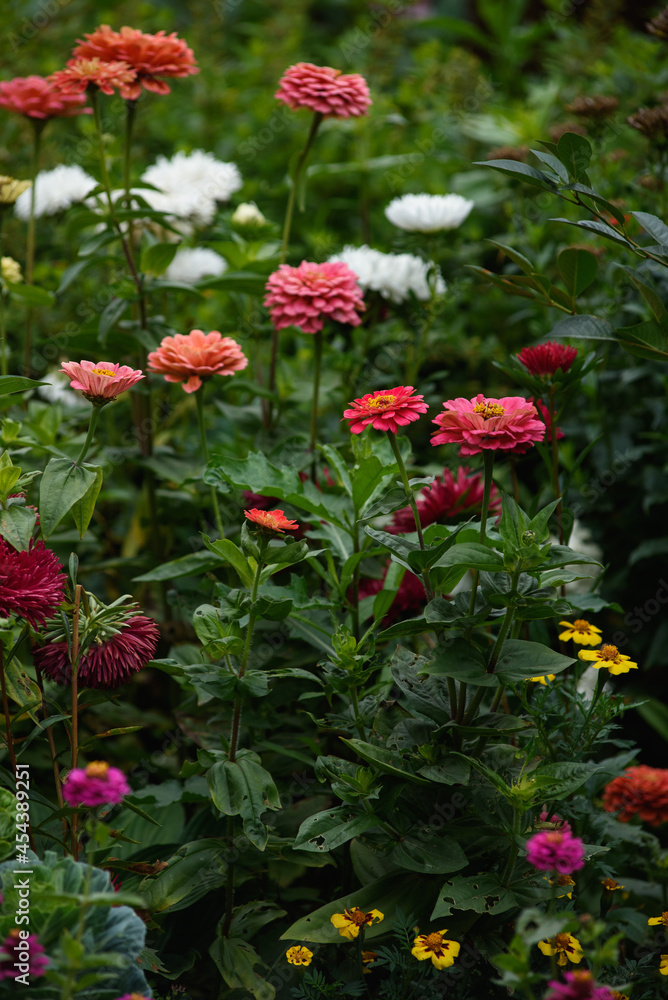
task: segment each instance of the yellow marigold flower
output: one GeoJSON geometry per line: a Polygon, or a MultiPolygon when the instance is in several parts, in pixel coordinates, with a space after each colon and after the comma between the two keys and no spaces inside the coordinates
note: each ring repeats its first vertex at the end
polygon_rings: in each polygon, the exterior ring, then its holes
{"type": "Polygon", "coordinates": [[[378,957],[376,952],[368,950],[362,950],[361,955],[362,962],[364,967],[362,972],[365,974],[369,974],[373,971],[371,969],[366,967],[371,965],[376,959],[378,957]]]}
{"type": "Polygon", "coordinates": [[[659,970],[661,975],[668,975],[668,955],[660,955],[660,966],[659,970]]]}
{"type": "Polygon", "coordinates": [[[579,942],[570,933],[561,933],[550,939],[538,942],[538,947],[544,955],[549,957],[558,955],[557,964],[564,967],[568,961],[578,964],[584,956],[579,942]]]}
{"type": "Polygon", "coordinates": [[[575,643],[585,645],[598,645],[601,641],[600,635],[602,630],[583,619],[577,619],[572,623],[563,620],[559,624],[565,627],[565,631],[559,634],[559,639],[563,641],[573,640],[575,643]]]}
{"type": "Polygon", "coordinates": [[[314,954],[307,948],[303,946],[292,946],[286,952],[286,956],[288,963],[297,966],[307,966],[310,964],[314,954]]]}
{"type": "Polygon", "coordinates": [[[612,994],[613,1000],[630,1000],[629,996],[613,989],[611,992],[612,994]]]}
{"type": "Polygon", "coordinates": [[[5,206],[14,204],[20,195],[29,188],[31,187],[32,182],[28,180],[24,181],[15,179],[5,175],[0,175],[0,206],[5,206]]]}
{"type": "Polygon", "coordinates": [[[620,653],[616,646],[609,644],[604,644],[600,650],[580,650],[578,653],[578,658],[588,661],[592,661],[592,666],[596,669],[604,668],[608,669],[611,674],[616,675],[628,672],[631,669],[637,669],[638,666],[636,662],[631,661],[629,656],[620,653]]]}
{"type": "Polygon", "coordinates": [[[664,911],[659,917],[655,917],[648,919],[648,925],[662,925],[668,928],[668,911],[664,911]]]}
{"type": "Polygon", "coordinates": [[[412,955],[420,961],[430,959],[437,969],[442,969],[452,965],[460,950],[460,943],[443,938],[448,929],[444,929],[440,931],[415,937],[412,955]]]}
{"type": "Polygon", "coordinates": [[[554,674],[546,674],[548,675],[531,677],[529,679],[530,682],[538,683],[542,684],[546,686],[548,681],[553,681],[557,675],[554,674]]]}
{"type": "Polygon", "coordinates": [[[544,876],[544,880],[546,880],[551,887],[557,887],[564,890],[556,894],[556,898],[563,898],[565,895],[568,899],[572,899],[572,892],[571,887],[575,886],[575,882],[568,874],[559,874],[552,878],[547,877],[549,876],[544,876]]]}
{"type": "Polygon", "coordinates": [[[338,929],[341,935],[350,940],[356,939],[362,929],[369,925],[380,922],[384,919],[384,915],[375,908],[365,914],[359,907],[354,907],[350,909],[345,909],[343,913],[337,913],[332,915],[330,919],[331,923],[338,929]]]}
{"type": "Polygon", "coordinates": [[[607,878],[603,880],[602,879],[601,884],[605,890],[611,892],[625,888],[625,886],[619,883],[613,879],[607,878]]]}
{"type": "Polygon", "coordinates": [[[19,284],[22,280],[22,271],[19,263],[11,257],[0,257],[0,279],[5,284],[19,284]]]}

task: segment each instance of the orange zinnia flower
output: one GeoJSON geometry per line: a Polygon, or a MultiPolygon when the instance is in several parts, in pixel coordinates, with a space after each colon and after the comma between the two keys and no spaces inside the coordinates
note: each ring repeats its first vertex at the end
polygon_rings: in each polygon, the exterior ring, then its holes
{"type": "Polygon", "coordinates": [[[182,383],[183,390],[187,393],[195,392],[207,380],[215,374],[226,376],[243,369],[247,366],[248,360],[235,340],[221,335],[219,331],[212,331],[207,334],[200,330],[193,330],[187,335],[178,334],[164,338],[158,349],[148,354],[148,371],[163,374],[167,382],[182,383]]]}

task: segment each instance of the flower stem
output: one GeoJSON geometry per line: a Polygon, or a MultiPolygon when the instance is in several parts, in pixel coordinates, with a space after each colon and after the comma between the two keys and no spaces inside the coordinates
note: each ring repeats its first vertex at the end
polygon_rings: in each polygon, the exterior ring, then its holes
{"type": "MultiPolygon", "coordinates": [[[[238,694],[234,701],[233,717],[230,741],[229,760],[233,763],[236,758],[241,711],[241,700],[238,694]]],[[[240,667],[237,677],[241,678],[245,675],[256,619],[255,615],[251,609],[249,616],[246,639],[242,654],[240,667]]],[[[264,563],[260,555],[257,564],[251,594],[251,608],[256,601],[260,578],[264,563]]]]}
{"type": "Polygon", "coordinates": [[[560,545],[564,545],[564,534],[562,520],[562,496],[559,481],[559,456],[558,439],[556,423],[556,412],[555,399],[556,385],[552,384],[548,393],[548,403],[550,426],[549,430],[552,458],[552,473],[554,496],[559,502],[556,509],[557,528],[560,545]]]}
{"type": "Polygon", "coordinates": [[[17,764],[11,730],[11,720],[8,701],[5,676],[4,647],[0,639],[0,681],[2,696],[3,709],[5,721],[5,737],[15,781],[17,772],[17,764]]]}
{"type": "Polygon", "coordinates": [[[516,842],[516,839],[519,834],[522,812],[515,808],[513,811],[513,827],[511,848],[501,881],[507,887],[510,883],[519,851],[519,847],[516,842]]]}
{"type": "Polygon", "coordinates": [[[310,444],[311,456],[311,477],[314,484],[316,480],[316,468],[317,464],[316,457],[318,403],[323,349],[323,337],[322,330],[315,332],[314,357],[313,390],[311,421],[310,444]]]}
{"type": "MultiPolygon", "coordinates": [[[[208,465],[209,457],[204,418],[203,403],[203,387],[195,392],[197,416],[200,434],[200,438],[204,461],[208,465]]],[[[210,489],[211,497],[217,529],[219,533],[220,538],[225,538],[225,534],[223,526],[215,487],[211,484],[210,489]]]]}
{"type": "Polygon", "coordinates": [[[360,740],[364,741],[367,739],[360,715],[359,703],[358,698],[356,685],[352,685],[350,689],[350,695],[355,718],[355,727],[358,733],[360,740]]]}
{"type": "MultiPolygon", "coordinates": [[[[32,182],[26,244],[25,281],[27,285],[32,284],[33,279],[35,252],[35,216],[36,194],[36,179],[39,168],[41,137],[46,120],[31,119],[33,127],[33,143],[31,167],[31,178],[32,182]]],[[[31,341],[33,309],[29,307],[26,316],[26,328],[24,348],[24,375],[30,375],[31,369],[31,354],[32,346],[31,341]]]]}
{"type": "MultiPolygon", "coordinates": [[[[78,764],[78,683],[79,651],[79,619],[82,588],[78,583],[75,589],[72,625],[71,656],[71,766],[73,770],[78,764]]],[[[78,860],[79,843],[78,838],[78,815],[75,811],[71,821],[71,853],[74,860],[78,860]]]]}
{"type": "MultiPolygon", "coordinates": [[[[52,764],[56,794],[59,809],[63,809],[65,805],[62,793],[62,782],[60,776],[60,772],[52,726],[46,726],[49,716],[48,708],[45,697],[44,690],[43,678],[40,667],[35,659],[34,664],[37,685],[40,692],[42,714],[45,725],[47,738],[52,764]]],[[[67,821],[64,815],[61,820],[63,831],[63,844],[65,845],[67,841],[67,821]]]]}
{"type": "MultiPolygon", "coordinates": [[[[405,465],[402,458],[396,438],[396,436],[393,432],[388,430],[387,435],[398,466],[407,501],[412,511],[417,532],[419,545],[421,550],[425,551],[425,546],[420,518],[413,492],[410,487],[405,465]]],[[[430,585],[428,569],[423,569],[422,574],[424,586],[429,602],[433,599],[433,592],[430,585]]]]}
{"type": "Polygon", "coordinates": [[[4,291],[0,287],[0,373],[5,377],[8,373],[8,359],[6,351],[6,304],[4,291]]]}
{"type": "MultiPolygon", "coordinates": [[[[494,452],[489,450],[483,451],[484,473],[484,482],[479,541],[483,545],[486,535],[486,525],[488,516],[489,504],[493,479],[494,456],[494,452]]],[[[473,580],[469,611],[471,617],[475,612],[476,599],[479,579],[479,571],[475,569],[473,580]]]]}
{"type": "Polygon", "coordinates": [[[75,464],[77,465],[81,465],[88,451],[93,440],[98,420],[101,407],[97,405],[93,405],[87,435],[81,450],[75,464]]]}

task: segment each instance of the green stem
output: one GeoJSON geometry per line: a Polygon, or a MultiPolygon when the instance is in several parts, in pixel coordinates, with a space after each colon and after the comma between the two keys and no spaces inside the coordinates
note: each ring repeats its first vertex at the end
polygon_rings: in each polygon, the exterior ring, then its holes
{"type": "Polygon", "coordinates": [[[519,851],[516,840],[519,835],[522,812],[514,807],[513,814],[513,821],[512,842],[508,860],[501,879],[502,883],[507,887],[510,883],[519,851]]]}
{"type": "MultiPolygon", "coordinates": [[[[419,544],[421,550],[425,551],[425,546],[420,518],[415,498],[410,486],[405,466],[397,443],[396,436],[393,432],[388,430],[387,434],[399,471],[407,502],[410,507],[413,514],[419,544]]],[[[428,569],[422,570],[422,576],[426,594],[429,601],[433,599],[434,594],[431,588],[428,569]]]]}
{"type": "Polygon", "coordinates": [[[5,676],[4,651],[4,646],[0,639],[0,681],[2,696],[2,700],[6,731],[5,732],[5,737],[13,773],[16,782],[17,765],[11,728],[11,719],[8,701],[5,676]]]}
{"type": "MultiPolygon", "coordinates": [[[[359,598],[360,566],[360,560],[358,559],[353,569],[352,584],[352,604],[351,613],[354,639],[359,643],[360,633],[359,598]]],[[[358,518],[358,512],[355,508],[354,515],[354,520],[352,532],[353,548],[353,554],[357,555],[360,551],[359,527],[358,518]]]]}
{"type": "MultiPolygon", "coordinates": [[[[479,538],[480,544],[484,544],[486,536],[486,526],[488,515],[491,490],[493,480],[494,452],[490,450],[483,451],[484,473],[484,485],[479,538]]],[[[469,611],[471,617],[475,612],[476,599],[479,580],[479,571],[475,569],[473,580],[469,611]]]]}
{"type": "MultiPolygon", "coordinates": [[[[38,174],[42,131],[46,123],[46,120],[31,119],[33,127],[33,144],[31,166],[31,177],[32,183],[30,199],[30,207],[27,231],[26,250],[25,280],[26,284],[31,285],[33,280],[35,253],[35,216],[36,194],[36,178],[38,174]]],[[[24,374],[29,375],[31,371],[32,327],[33,310],[29,307],[26,316],[26,328],[24,350],[24,374]]]]}
{"type": "MultiPolygon", "coordinates": [[[[237,695],[234,702],[233,717],[230,741],[229,760],[233,763],[236,758],[241,712],[241,698],[237,695]]],[[[242,655],[238,678],[242,678],[245,674],[247,666],[253,633],[256,621],[256,615],[251,611],[249,616],[246,639],[242,655]]],[[[257,563],[251,594],[251,608],[256,600],[263,565],[261,555],[257,563]]]]}
{"type": "Polygon", "coordinates": [[[311,477],[314,485],[316,481],[316,465],[317,422],[318,404],[322,361],[323,345],[323,335],[322,330],[315,332],[314,357],[313,390],[311,421],[310,443],[311,457],[311,477]]]}
{"type": "Polygon", "coordinates": [[[556,423],[556,414],[555,397],[556,385],[552,384],[548,393],[548,406],[550,425],[549,431],[552,457],[552,474],[554,497],[559,500],[556,510],[557,528],[560,544],[564,545],[564,534],[562,520],[562,496],[559,481],[559,456],[558,439],[556,423]]]}
{"type": "Polygon", "coordinates": [[[5,377],[8,373],[8,359],[6,351],[6,309],[5,294],[4,290],[0,286],[0,373],[5,377]]]}
{"type": "Polygon", "coordinates": [[[607,679],[604,674],[604,668],[599,668],[595,687],[592,698],[585,720],[585,729],[587,728],[606,681],[607,679]]]}
{"type": "MultiPolygon", "coordinates": [[[[75,769],[78,764],[79,737],[78,732],[78,679],[79,657],[79,622],[81,595],[83,588],[78,583],[75,589],[72,625],[71,660],[71,768],[75,769]]],[[[71,821],[71,851],[73,859],[77,862],[79,845],[78,830],[78,815],[75,811],[71,821]]]]}
{"type": "MultiPolygon", "coordinates": [[[[209,455],[204,418],[203,401],[203,394],[204,390],[203,387],[195,391],[196,406],[202,451],[205,464],[208,465],[209,455]]],[[[223,526],[215,487],[211,484],[210,489],[211,497],[217,529],[219,533],[220,538],[225,538],[225,534],[223,526]]]]}
{"type": "MultiPolygon", "coordinates": [[[[131,206],[130,190],[131,186],[131,151],[133,128],[136,115],[136,100],[126,100],[126,119],[125,128],[124,161],[123,165],[124,175],[125,206],[129,210],[131,206]]],[[[128,223],[128,238],[131,246],[133,242],[133,227],[131,218],[128,223]]]]}
{"type": "Polygon", "coordinates": [[[77,465],[81,465],[88,451],[93,440],[100,412],[101,407],[97,405],[93,405],[87,435],[81,450],[75,464],[77,465]]]}
{"type": "MultiPolygon", "coordinates": [[[[509,605],[507,609],[487,667],[487,673],[493,673],[499,658],[507,635],[513,620],[515,612],[515,605],[509,605]]],[[[470,724],[484,696],[485,689],[481,686],[478,690],[474,698],[464,719],[464,724],[470,724]]],[[[519,577],[519,573],[515,573],[512,577],[511,587],[512,591],[516,589],[519,577]]]]}
{"type": "Polygon", "coordinates": [[[355,718],[355,726],[360,740],[365,741],[366,737],[365,731],[361,719],[356,685],[350,687],[350,695],[355,718]]]}

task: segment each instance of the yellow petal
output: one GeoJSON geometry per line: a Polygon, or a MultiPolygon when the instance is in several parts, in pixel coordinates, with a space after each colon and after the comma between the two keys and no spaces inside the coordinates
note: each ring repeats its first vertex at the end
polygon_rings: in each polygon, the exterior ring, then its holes
{"type": "Polygon", "coordinates": [[[548,941],[539,941],[538,946],[542,953],[546,956],[552,956],[556,953],[554,948],[550,945],[548,941]]]}

